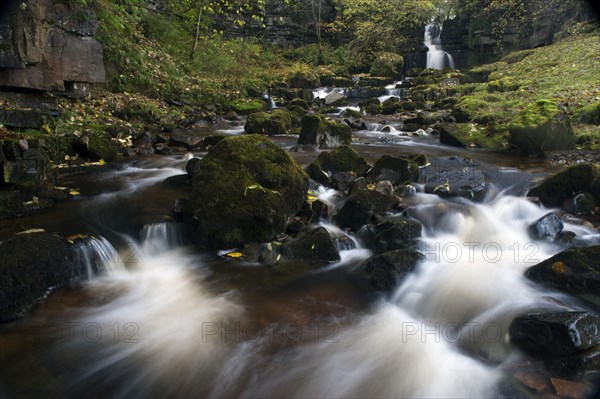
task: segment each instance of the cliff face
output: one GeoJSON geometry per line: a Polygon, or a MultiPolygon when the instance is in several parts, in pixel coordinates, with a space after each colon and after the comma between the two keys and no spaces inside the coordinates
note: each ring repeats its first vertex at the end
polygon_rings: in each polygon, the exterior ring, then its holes
{"type": "Polygon", "coordinates": [[[64,91],[80,95],[85,94],[88,83],[103,83],[106,77],[103,60],[103,53],[101,44],[93,38],[98,26],[97,18],[90,10],[73,9],[67,0],[23,0],[12,3],[0,16],[0,86],[11,88],[64,91]]]}
{"type": "Polygon", "coordinates": [[[475,16],[464,15],[445,21],[441,35],[441,40],[445,50],[452,54],[457,68],[467,68],[499,58],[511,51],[534,48],[548,45],[554,43],[554,36],[565,28],[567,24],[577,21],[587,21],[596,17],[589,7],[583,6],[579,9],[560,9],[556,7],[549,7],[542,10],[541,14],[536,15],[532,9],[522,25],[515,22],[508,23],[500,37],[492,31],[495,17],[491,15],[475,17],[475,16]]]}

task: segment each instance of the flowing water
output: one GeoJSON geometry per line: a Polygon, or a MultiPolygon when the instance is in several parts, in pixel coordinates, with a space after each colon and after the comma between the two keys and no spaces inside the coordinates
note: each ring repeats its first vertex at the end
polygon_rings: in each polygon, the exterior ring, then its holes
{"type": "MultiPolygon", "coordinates": [[[[48,229],[56,225],[69,213],[75,221],[62,227],[69,234],[74,227],[94,232],[96,236],[77,249],[86,278],[52,295],[26,319],[2,328],[0,354],[0,395],[8,397],[190,397],[497,397],[510,367],[522,358],[507,342],[506,335],[511,318],[529,309],[583,309],[574,299],[535,287],[523,277],[524,269],[562,250],[551,243],[530,241],[526,231],[528,224],[549,212],[522,197],[537,171],[548,167],[523,160],[524,168],[507,167],[515,158],[470,152],[495,163],[492,194],[482,204],[418,193],[405,213],[424,225],[419,247],[427,259],[388,297],[379,296],[360,274],[360,264],[371,255],[359,234],[349,237],[329,219],[318,222],[340,241],[341,261],[320,270],[301,264],[271,267],[223,259],[189,245],[180,226],[159,216],[168,214],[172,201],[183,194],[160,185],[165,178],[181,173],[189,156],[156,158],[134,162],[120,170],[96,176],[94,184],[79,184],[83,197],[67,208],[45,216],[48,229]]],[[[460,151],[435,144],[427,138],[409,138],[383,145],[376,128],[357,135],[356,149],[370,161],[383,153],[398,154],[424,150],[432,159],[460,151]]],[[[335,211],[343,198],[340,192],[321,187],[316,194],[335,211]]],[[[600,243],[600,235],[591,228],[567,223],[565,228],[576,232],[591,244],[600,243]]],[[[292,153],[303,165],[316,157],[316,153],[292,153]]],[[[291,147],[293,138],[274,138],[280,145],[291,147]]]]}
{"type": "Polygon", "coordinates": [[[426,68],[438,69],[439,70],[446,68],[455,69],[454,61],[451,55],[443,50],[443,48],[440,37],[442,28],[439,23],[434,22],[427,25],[425,28],[424,44],[428,49],[426,65],[426,68]]]}

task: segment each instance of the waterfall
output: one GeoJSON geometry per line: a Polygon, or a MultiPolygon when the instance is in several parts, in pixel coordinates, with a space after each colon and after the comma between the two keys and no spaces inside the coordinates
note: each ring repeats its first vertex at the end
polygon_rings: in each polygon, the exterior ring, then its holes
{"type": "Polygon", "coordinates": [[[443,50],[443,48],[440,37],[442,29],[442,26],[436,22],[426,25],[425,32],[424,43],[428,48],[426,68],[438,69],[439,70],[446,68],[455,69],[454,61],[451,55],[443,50]]]}

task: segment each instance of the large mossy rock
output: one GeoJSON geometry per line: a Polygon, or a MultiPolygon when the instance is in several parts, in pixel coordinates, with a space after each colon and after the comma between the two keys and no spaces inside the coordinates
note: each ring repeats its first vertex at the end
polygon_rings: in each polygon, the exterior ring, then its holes
{"type": "Polygon", "coordinates": [[[600,306],[600,246],[568,249],[530,268],[525,272],[525,276],[529,279],[548,288],[554,289],[574,295],[600,306]]]}
{"type": "Polygon", "coordinates": [[[555,207],[563,205],[564,201],[581,193],[590,193],[596,200],[596,202],[600,202],[600,165],[586,163],[582,163],[570,167],[546,179],[536,187],[529,191],[529,196],[537,196],[544,205],[550,207],[555,207]]]}
{"type": "Polygon", "coordinates": [[[509,127],[510,135],[510,143],[516,147],[519,151],[530,156],[543,156],[546,151],[559,150],[569,150],[575,148],[575,138],[568,114],[553,102],[548,100],[538,100],[525,108],[512,122],[509,127]]]}
{"type": "Polygon", "coordinates": [[[245,132],[249,134],[278,135],[288,134],[292,127],[292,117],[289,111],[283,110],[275,110],[268,112],[259,112],[249,115],[245,127],[245,132]]]}
{"type": "Polygon", "coordinates": [[[282,250],[283,261],[300,261],[316,265],[323,265],[340,261],[340,256],[333,239],[327,230],[322,226],[311,231],[302,237],[285,245],[282,250]]]}
{"type": "Polygon", "coordinates": [[[404,62],[403,57],[397,54],[384,52],[377,56],[372,65],[370,70],[370,74],[374,76],[393,78],[399,78],[402,73],[404,62]]]}
{"type": "Polygon", "coordinates": [[[97,133],[92,133],[76,142],[74,146],[79,155],[94,160],[103,160],[107,162],[111,162],[116,160],[118,154],[117,145],[113,142],[111,140],[108,135],[97,133]]]}
{"type": "Polygon", "coordinates": [[[391,217],[369,226],[369,233],[370,243],[369,248],[373,250],[377,255],[385,252],[402,249],[406,249],[411,246],[415,245],[422,232],[422,227],[421,223],[415,220],[404,217],[391,217]]]}
{"type": "Polygon", "coordinates": [[[49,233],[37,233],[16,235],[0,242],[0,251],[2,258],[0,265],[0,322],[5,322],[18,318],[41,298],[46,294],[49,288],[63,285],[78,273],[78,268],[66,242],[61,238],[49,233]]]}
{"type": "Polygon", "coordinates": [[[243,115],[248,115],[259,112],[263,112],[267,110],[267,106],[266,102],[261,99],[249,99],[247,100],[238,100],[231,103],[227,105],[226,109],[232,110],[238,114],[243,115]]]}
{"type": "Polygon", "coordinates": [[[352,141],[352,130],[348,125],[338,122],[326,119],[323,115],[316,114],[306,115],[302,118],[301,130],[298,141],[299,145],[316,145],[320,148],[335,148],[344,145],[349,145],[352,141]]]}
{"type": "Polygon", "coordinates": [[[407,249],[395,250],[371,257],[363,265],[363,270],[369,275],[374,286],[379,289],[385,291],[390,291],[404,278],[415,270],[418,264],[426,258],[421,253],[411,248],[405,248],[407,249]]]}
{"type": "Polygon", "coordinates": [[[370,166],[365,159],[359,156],[350,146],[345,145],[328,152],[321,152],[315,161],[310,164],[306,170],[311,178],[321,184],[328,185],[332,184],[330,177],[337,173],[344,172],[352,173],[356,176],[363,176],[369,170],[370,166]]]}
{"type": "Polygon", "coordinates": [[[190,201],[193,213],[195,228],[195,239],[201,245],[208,248],[219,249],[237,247],[245,243],[267,241],[284,231],[289,219],[297,214],[305,200],[308,187],[308,176],[288,153],[260,134],[226,138],[212,148],[195,170],[192,195],[190,201]]]}

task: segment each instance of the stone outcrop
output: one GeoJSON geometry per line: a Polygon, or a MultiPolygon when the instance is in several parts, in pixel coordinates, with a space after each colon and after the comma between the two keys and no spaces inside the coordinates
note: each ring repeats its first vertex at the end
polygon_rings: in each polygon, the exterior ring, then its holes
{"type": "Polygon", "coordinates": [[[60,91],[65,91],[84,96],[87,92],[89,83],[103,83],[106,77],[103,60],[103,52],[101,44],[93,37],[98,26],[97,17],[88,9],[73,9],[70,2],[58,0],[28,0],[16,2],[0,15],[0,86],[12,88],[60,91]]]}

